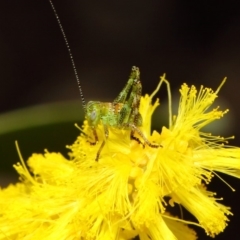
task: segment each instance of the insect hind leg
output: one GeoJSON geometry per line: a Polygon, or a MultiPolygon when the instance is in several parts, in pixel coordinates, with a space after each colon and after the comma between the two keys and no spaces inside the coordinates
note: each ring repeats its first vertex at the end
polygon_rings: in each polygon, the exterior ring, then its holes
{"type": "Polygon", "coordinates": [[[133,66],[131,75],[127,85],[131,84],[131,92],[126,94],[123,93],[124,91],[123,90],[119,96],[123,96],[123,94],[124,94],[124,98],[122,98],[122,100],[124,99],[123,105],[119,113],[118,118],[118,125],[123,127],[130,123],[134,124],[136,126],[141,126],[142,124],[142,118],[140,112],[139,114],[139,109],[140,101],[142,93],[142,85],[140,79],[140,73],[138,68],[134,67],[133,66]],[[126,99],[127,95],[129,95],[128,99],[126,99]]]}
{"type": "Polygon", "coordinates": [[[131,139],[132,139],[138,142],[138,143],[143,145],[144,148],[146,143],[149,147],[156,148],[163,147],[159,144],[150,142],[142,132],[139,128],[138,128],[133,124],[130,123],[126,124],[126,126],[127,128],[131,128],[132,129],[131,132],[131,139]],[[139,138],[134,135],[135,132],[137,132],[139,136],[143,139],[144,143],[141,142],[139,138]]]}
{"type": "Polygon", "coordinates": [[[139,138],[134,135],[134,131],[132,129],[130,136],[132,140],[134,140],[144,147],[145,147],[145,144],[141,142],[141,140],[139,138]]]}
{"type": "MultiPolygon", "coordinates": [[[[164,73],[164,75],[160,77],[160,81],[155,91],[151,94],[150,98],[152,99],[154,97],[161,87],[163,83],[165,83],[167,88],[168,100],[169,119],[169,127],[171,130],[172,124],[172,102],[171,93],[170,84],[165,78],[166,75],[164,73]]],[[[139,134],[144,141],[144,143],[148,145],[150,147],[155,148],[162,147],[162,145],[153,143],[150,142],[141,131],[140,129],[135,126],[137,125],[132,124],[128,124],[131,129],[131,138],[137,141],[138,143],[142,144],[142,143],[139,138],[138,138],[133,134],[136,132],[139,134]]],[[[136,123],[137,115],[135,117],[135,121],[136,123]]]]}
{"type": "Polygon", "coordinates": [[[118,96],[114,101],[113,103],[123,103],[125,102],[129,92],[134,83],[139,80],[140,76],[140,73],[139,68],[138,68],[134,66],[133,65],[132,69],[129,79],[127,83],[122,90],[118,96]]]}

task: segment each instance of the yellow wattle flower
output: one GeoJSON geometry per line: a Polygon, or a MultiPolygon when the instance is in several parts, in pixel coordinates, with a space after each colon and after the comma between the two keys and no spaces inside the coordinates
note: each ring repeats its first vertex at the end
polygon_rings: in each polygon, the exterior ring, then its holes
{"type": "MultiPolygon", "coordinates": [[[[117,240],[132,239],[137,236],[142,240],[193,240],[197,238],[196,233],[186,225],[191,224],[202,227],[208,235],[214,236],[224,230],[228,220],[227,215],[231,215],[229,208],[219,203],[212,192],[207,191],[206,186],[217,171],[240,178],[240,149],[236,147],[225,146],[226,139],[208,134],[201,131],[202,127],[217,119],[221,118],[227,111],[222,111],[217,108],[210,110],[221,86],[215,92],[208,88],[201,87],[198,93],[195,87],[183,84],[180,90],[181,96],[177,115],[172,118],[170,106],[169,111],[169,127],[163,127],[161,134],[155,131],[151,134],[151,117],[159,102],[152,103],[152,99],[159,87],[151,96],[147,95],[141,98],[140,111],[143,118],[143,125],[141,130],[148,140],[160,145],[159,149],[141,145],[136,140],[131,140],[129,130],[109,128],[109,136],[98,161],[94,161],[100,145],[105,138],[103,126],[99,125],[97,129],[99,143],[94,146],[89,145],[89,138],[93,137],[91,129],[85,120],[82,132],[73,145],[68,146],[70,159],[66,159],[59,153],[33,154],[27,161],[30,171],[25,165],[23,160],[14,166],[21,177],[21,181],[0,191],[0,239],[44,239],[48,240],[57,239],[71,240],[80,239],[117,240]],[[190,222],[171,215],[171,209],[175,204],[179,204],[195,216],[198,222],[190,222]]],[[[166,81],[164,75],[161,80],[166,81]]]]}

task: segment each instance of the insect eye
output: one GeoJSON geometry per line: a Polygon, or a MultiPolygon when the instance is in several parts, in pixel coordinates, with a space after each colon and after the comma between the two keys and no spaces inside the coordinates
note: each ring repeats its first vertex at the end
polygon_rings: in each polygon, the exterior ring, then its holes
{"type": "Polygon", "coordinates": [[[94,120],[95,120],[96,116],[97,115],[95,110],[91,112],[91,119],[94,120]]]}

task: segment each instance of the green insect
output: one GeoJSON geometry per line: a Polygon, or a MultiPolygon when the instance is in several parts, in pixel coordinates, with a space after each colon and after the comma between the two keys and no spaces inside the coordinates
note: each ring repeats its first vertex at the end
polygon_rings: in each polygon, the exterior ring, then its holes
{"type": "MultiPolygon", "coordinates": [[[[89,125],[92,129],[95,140],[94,144],[98,143],[98,138],[96,128],[99,124],[103,124],[106,140],[109,134],[108,127],[113,127],[123,129],[129,129],[131,138],[142,144],[139,138],[135,137],[135,131],[144,141],[143,145],[147,144],[151,147],[157,148],[159,145],[151,143],[144,135],[138,127],[142,127],[142,117],[139,111],[140,99],[142,95],[142,87],[140,79],[140,72],[138,68],[134,66],[132,69],[129,79],[127,83],[116,99],[112,103],[108,102],[90,101],[86,106],[86,112],[85,116],[87,121],[89,125]]],[[[98,160],[101,151],[105,144],[105,141],[103,141],[97,153],[96,160],[98,160]]]]}
{"type": "MultiPolygon", "coordinates": [[[[99,124],[103,124],[106,141],[108,139],[109,133],[108,127],[111,127],[130,130],[130,137],[138,142],[144,146],[146,144],[151,147],[157,148],[161,145],[154,144],[149,141],[144,135],[139,128],[142,126],[142,117],[139,111],[140,99],[142,95],[142,87],[140,79],[140,72],[138,68],[134,66],[132,69],[129,79],[127,83],[116,99],[112,102],[89,101],[86,106],[83,94],[79,78],[68,41],[55,8],[51,0],[49,1],[53,10],[67,47],[72,64],[79,89],[83,107],[85,112],[85,117],[87,121],[93,132],[94,142],[89,141],[91,145],[97,144],[99,140],[96,129],[99,124]],[[133,134],[137,133],[143,139],[143,143],[133,134]]],[[[105,141],[103,141],[97,153],[95,161],[98,161],[101,152],[105,144],[105,141]]]]}

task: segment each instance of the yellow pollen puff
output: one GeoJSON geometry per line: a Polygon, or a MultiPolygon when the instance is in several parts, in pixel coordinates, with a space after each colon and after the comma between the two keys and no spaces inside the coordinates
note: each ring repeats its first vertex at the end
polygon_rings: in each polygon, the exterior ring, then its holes
{"type": "Polygon", "coordinates": [[[186,151],[188,147],[188,142],[183,140],[179,140],[181,141],[177,141],[175,144],[175,147],[178,152],[182,153],[186,152],[186,151]]]}
{"type": "Polygon", "coordinates": [[[143,176],[139,176],[135,179],[134,184],[135,188],[138,189],[139,189],[142,183],[143,178],[141,177],[143,176]]]}
{"type": "Polygon", "coordinates": [[[129,183],[128,184],[128,194],[131,194],[133,190],[133,185],[129,183]]]}
{"type": "Polygon", "coordinates": [[[130,138],[132,129],[123,129],[118,127],[103,126],[102,122],[95,128],[99,143],[93,146],[88,142],[94,139],[94,133],[86,120],[80,131],[80,135],[70,147],[69,160],[59,153],[53,153],[35,154],[30,157],[26,165],[20,155],[21,164],[16,164],[15,169],[22,178],[19,183],[0,190],[0,239],[6,240],[13,239],[27,240],[32,239],[105,240],[127,240],[135,238],[157,240],[196,240],[197,236],[186,226],[192,224],[202,228],[212,237],[224,231],[228,220],[227,216],[231,215],[230,208],[223,205],[221,196],[217,198],[214,193],[207,190],[208,184],[212,178],[219,172],[240,178],[240,148],[231,146],[223,146],[225,141],[234,137],[215,136],[210,133],[205,133],[203,127],[223,116],[228,110],[222,111],[211,106],[225,80],[221,84],[216,91],[201,86],[199,90],[194,86],[189,87],[186,83],[181,86],[179,105],[176,115],[172,117],[171,95],[168,82],[163,74],[156,89],[153,94],[141,97],[139,111],[142,117],[142,125],[133,134],[139,141],[130,138]],[[163,81],[167,86],[169,105],[168,111],[169,125],[162,127],[162,133],[151,130],[152,115],[159,104],[158,99],[153,103],[152,98],[156,95],[163,81]],[[177,204],[194,216],[195,221],[186,221],[179,212],[177,217],[171,216],[172,208],[177,204]],[[147,139],[152,144],[159,144],[159,147],[143,146],[147,139]],[[96,162],[96,156],[104,140],[105,144],[96,162]],[[110,133],[106,139],[106,127],[110,133]]]}
{"type": "Polygon", "coordinates": [[[136,179],[138,177],[143,175],[143,169],[139,167],[133,167],[130,172],[129,177],[129,179],[136,179]]]}
{"type": "Polygon", "coordinates": [[[138,161],[137,163],[139,167],[145,167],[147,165],[148,161],[147,157],[145,155],[145,157],[139,160],[138,161]]]}

